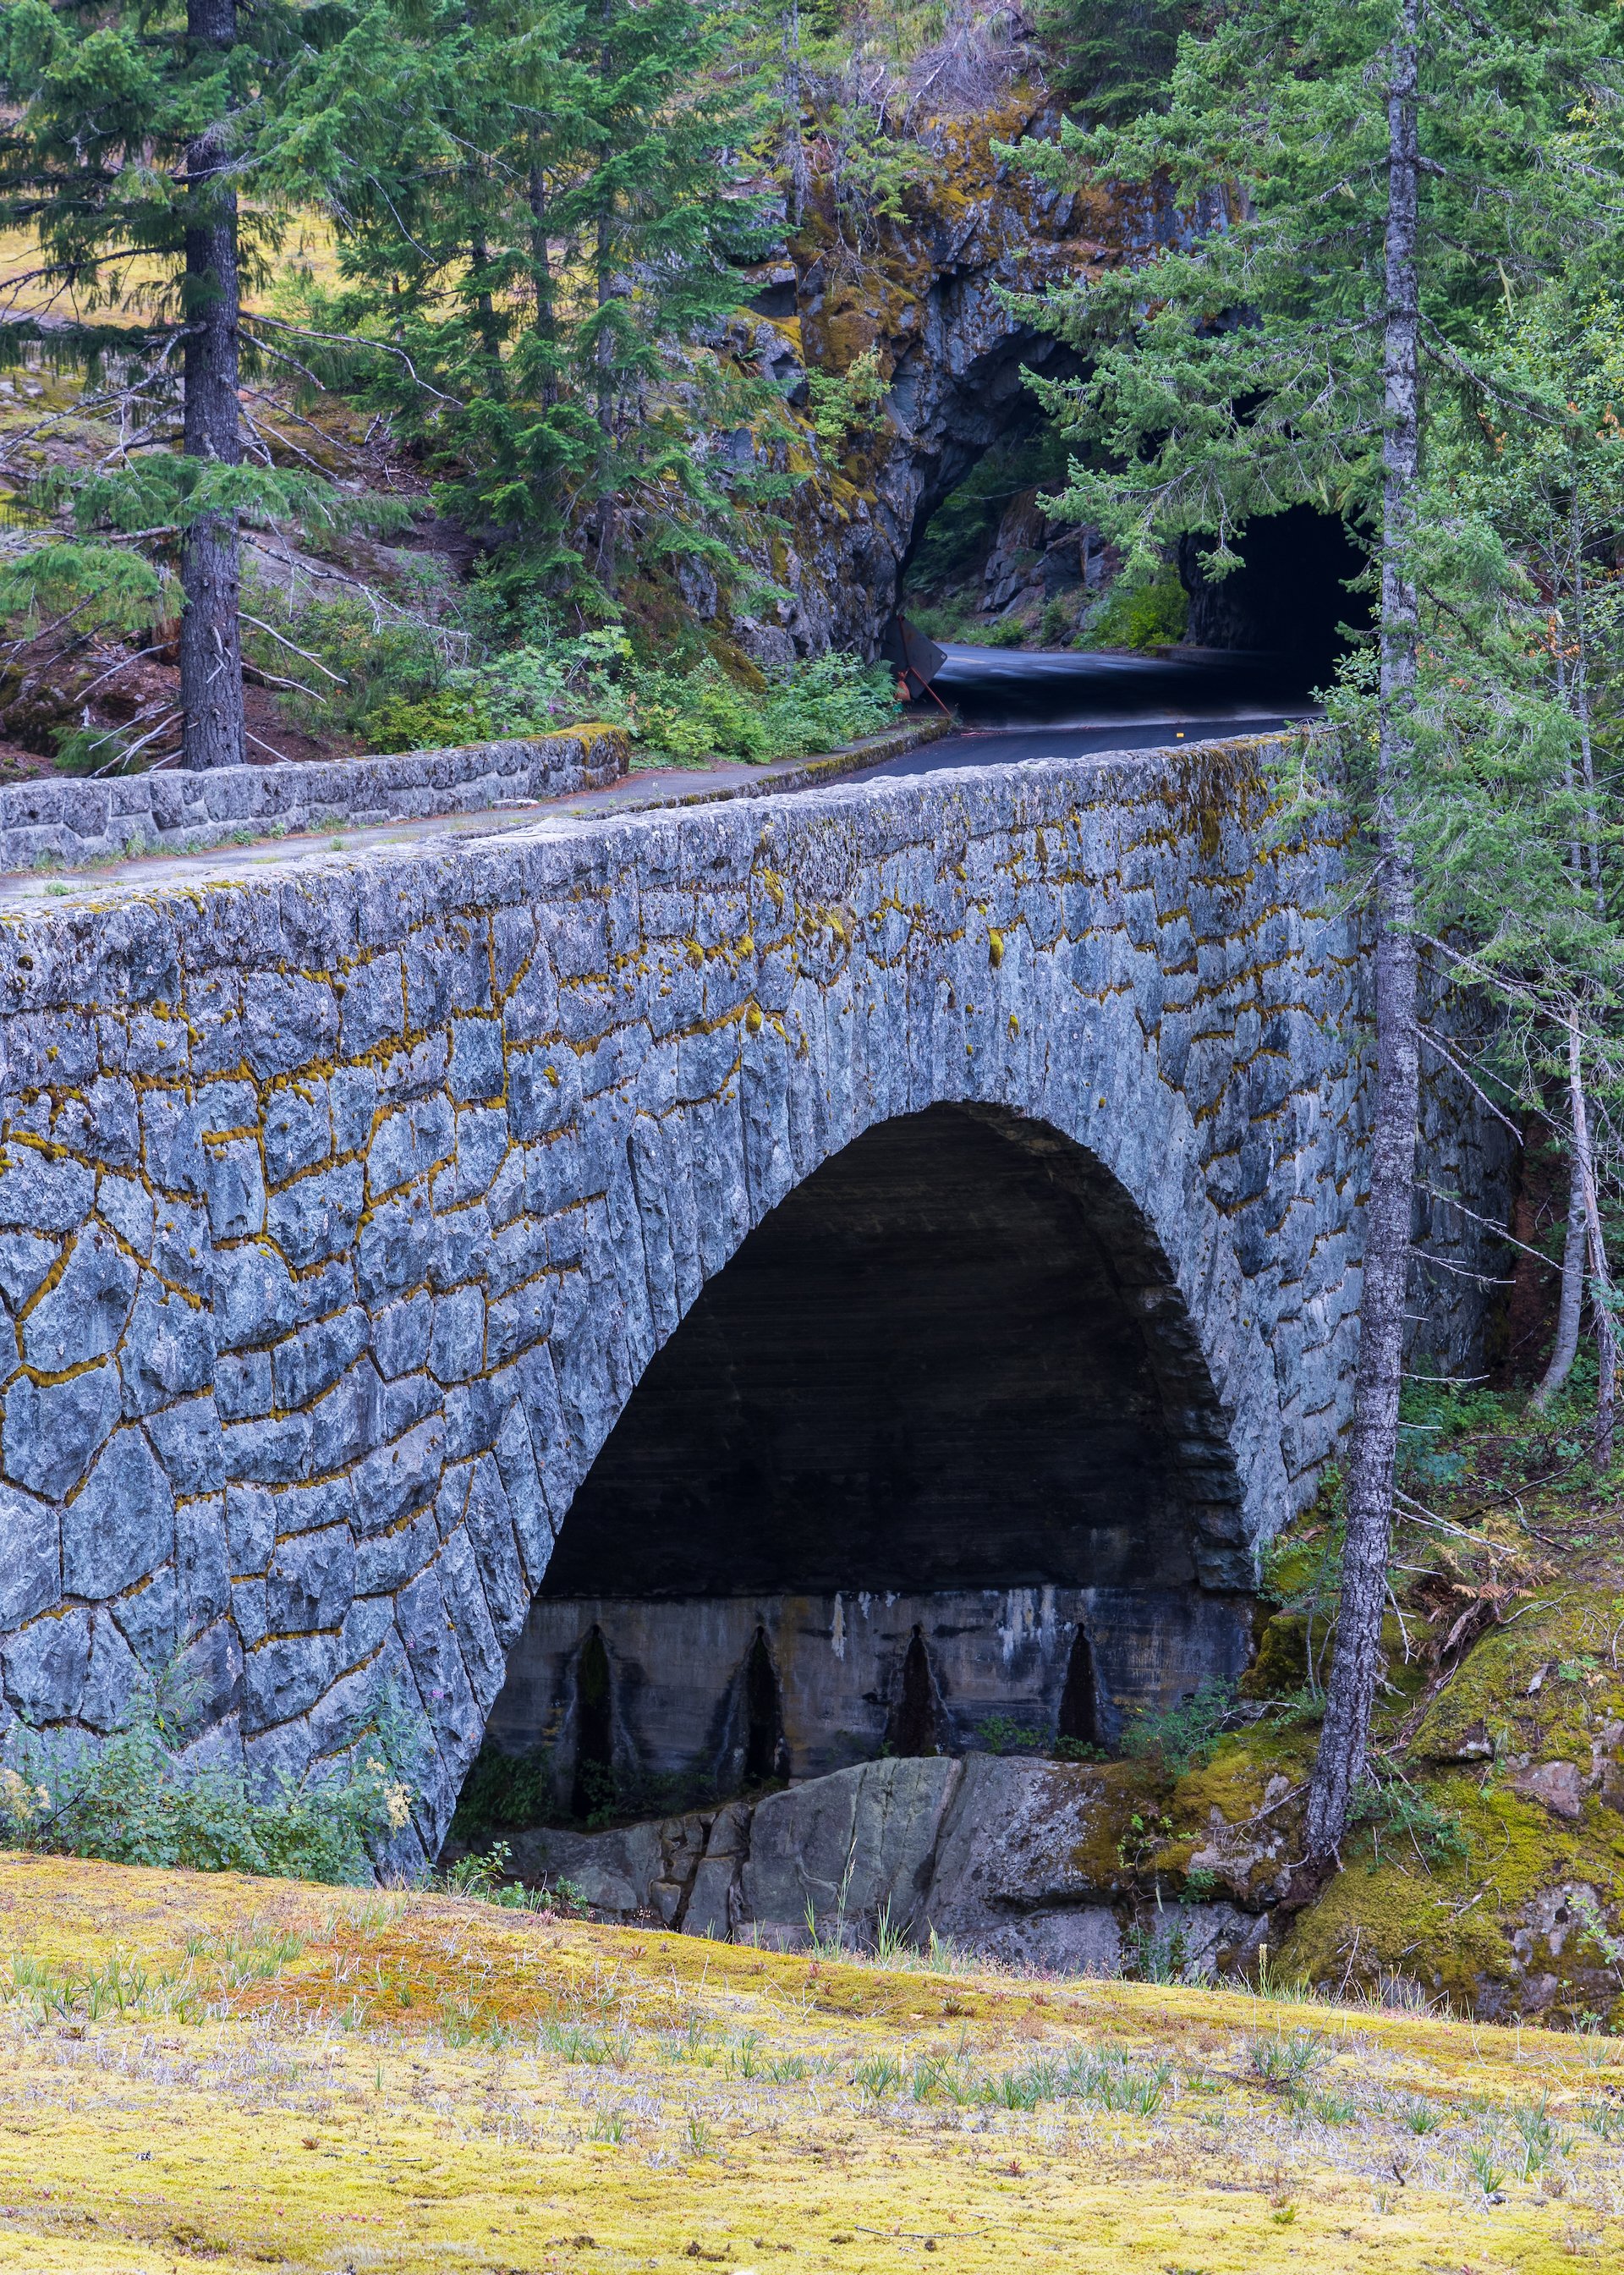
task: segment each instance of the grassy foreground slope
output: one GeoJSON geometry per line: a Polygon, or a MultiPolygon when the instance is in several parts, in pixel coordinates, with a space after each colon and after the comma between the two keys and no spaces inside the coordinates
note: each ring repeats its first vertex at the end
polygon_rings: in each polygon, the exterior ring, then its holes
{"type": "Polygon", "coordinates": [[[1020,2270],[1201,2275],[1313,2267],[1480,2275],[1624,2264],[1624,2052],[1616,2042],[1270,2001],[1245,1994],[833,1962],[574,1924],[436,1896],[366,1893],[18,1856],[0,1857],[0,2266],[117,2275],[207,2264],[222,2270],[619,2271],[706,2263],[731,2270],[886,2271],[932,2262],[966,2275],[1020,2270]]]}

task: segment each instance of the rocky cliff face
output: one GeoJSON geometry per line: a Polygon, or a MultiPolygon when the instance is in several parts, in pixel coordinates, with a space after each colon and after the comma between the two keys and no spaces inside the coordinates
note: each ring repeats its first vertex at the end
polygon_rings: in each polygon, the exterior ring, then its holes
{"type": "MultiPolygon", "coordinates": [[[[812,653],[834,643],[876,654],[895,608],[901,574],[931,515],[993,442],[1031,424],[1038,413],[1023,367],[1054,375],[1068,368],[1067,351],[1012,314],[1004,294],[1039,290],[1111,258],[1120,223],[1104,193],[1061,193],[1043,187],[993,147],[1053,132],[1056,116],[1039,96],[1016,92],[984,114],[923,124],[910,147],[918,155],[900,219],[872,220],[854,246],[833,172],[813,176],[803,225],[777,262],[759,270],[754,320],[736,323],[732,351],[790,391],[792,432],[771,422],[718,447],[748,455],[797,486],[780,508],[790,528],[762,537],[759,564],[789,596],[737,615],[725,629],[763,661],[812,653]],[[882,403],[856,416],[840,437],[815,432],[805,372],[842,376],[872,353],[885,389],[882,403]]],[[[685,598],[714,622],[722,603],[703,578],[685,598]]]]}

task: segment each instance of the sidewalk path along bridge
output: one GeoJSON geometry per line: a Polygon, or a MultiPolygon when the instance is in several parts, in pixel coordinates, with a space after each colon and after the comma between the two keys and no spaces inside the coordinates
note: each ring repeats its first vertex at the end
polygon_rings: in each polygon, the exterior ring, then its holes
{"type": "MultiPolygon", "coordinates": [[[[295,1774],[347,1746],[389,1682],[432,1734],[413,1843],[434,1849],[577,1491],[654,1355],[773,1208],[879,1126],[907,1123],[913,1168],[971,1122],[981,1157],[1041,1186],[1100,1267],[1099,1368],[1129,1347],[1157,1470],[1159,1579],[1212,1591],[1250,1586],[1258,1546],[1310,1491],[1346,1417],[1355,1343],[1364,1129],[1363,972],[1355,920],[1335,908],[1342,847],[1270,829],[1255,738],[1147,752],[938,772],[662,812],[541,813],[504,832],[308,855],[206,881],[152,873],[6,905],[0,930],[0,1638],[7,1723],[104,1733],[125,1712],[141,1675],[178,1667],[200,1749],[295,1774]]],[[[1420,1230],[1440,1270],[1417,1299],[1439,1370],[1472,1354],[1486,1265],[1473,1216],[1440,1204],[1420,1230]]],[[[1492,1217],[1505,1157],[1462,1092],[1429,1092],[1429,1183],[1492,1217]]],[[[986,1353],[1001,1400],[1040,1366],[1046,1323],[1035,1318],[1016,1353],[986,1353]]],[[[955,1316],[973,1325],[982,1292],[970,1266],[955,1316]]]]}

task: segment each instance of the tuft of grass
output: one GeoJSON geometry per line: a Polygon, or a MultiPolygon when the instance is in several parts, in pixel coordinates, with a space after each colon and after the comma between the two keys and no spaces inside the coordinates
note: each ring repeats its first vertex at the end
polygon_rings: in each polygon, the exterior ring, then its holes
{"type": "Polygon", "coordinates": [[[1326,2124],[1339,2125],[1355,2122],[1363,2114],[1359,2103],[1349,2095],[1334,2091],[1304,2093],[1295,2097],[1294,2105],[1298,2112],[1326,2124]]]}
{"type": "Polygon", "coordinates": [[[1495,2197],[1502,2192],[1507,2173],[1496,2161],[1492,2149],[1488,2144],[1479,2144],[1468,2149],[1465,2162],[1485,2197],[1495,2197]]]}
{"type": "Polygon", "coordinates": [[[1040,2059],[1017,2072],[1008,2072],[985,2087],[986,2098],[992,2104],[1011,2109],[1030,2111],[1055,2097],[1060,2090],[1060,2070],[1056,2061],[1040,2059]]]}
{"type": "Polygon", "coordinates": [[[902,2070],[899,2063],[891,2055],[877,2055],[858,2064],[853,2072],[852,2083],[867,2097],[877,2100],[899,2092],[902,2085],[902,2070]]]}
{"type": "Polygon", "coordinates": [[[1280,2089],[1303,2086],[1326,2060],[1329,2050],[1321,2034],[1301,2028],[1288,2033],[1254,2037],[1246,2042],[1245,2055],[1252,2073],[1265,2084],[1280,2089]]]}
{"type": "Polygon", "coordinates": [[[1174,2074],[1171,2061],[1165,2060],[1135,2063],[1121,2050],[1108,2049],[1099,2053],[1072,2057],[1060,2075],[1062,2092],[1069,2097],[1086,2100],[1112,2112],[1151,2116],[1159,2112],[1174,2074]]]}
{"type": "Polygon", "coordinates": [[[1419,2136],[1425,2136],[1441,2130],[1443,2120],[1439,2113],[1424,2100],[1418,2097],[1410,2097],[1400,2105],[1401,2122],[1411,2134],[1419,2136]]]}

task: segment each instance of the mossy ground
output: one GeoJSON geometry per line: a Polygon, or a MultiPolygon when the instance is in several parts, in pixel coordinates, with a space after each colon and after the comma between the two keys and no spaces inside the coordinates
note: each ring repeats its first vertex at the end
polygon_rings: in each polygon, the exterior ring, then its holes
{"type": "Polygon", "coordinates": [[[882,2275],[933,2255],[961,2275],[1018,2268],[1239,2275],[1239,2270],[1552,2271],[1624,2260],[1624,2060],[1614,2043],[1362,2011],[1283,2006],[1242,1993],[839,1963],[512,1913],[438,1896],[370,1894],[14,1856],[1,1860],[0,2267],[135,2275],[205,2263],[223,2270],[641,2270],[699,2261],[741,2271],[780,2264],[882,2275]],[[1075,2057],[1092,2083],[1057,2096],[1054,2079],[1075,2057]]]}
{"type": "MultiPolygon", "coordinates": [[[[1396,1817],[1349,1834],[1340,1875],[1281,1937],[1275,1965],[1323,1989],[1429,2000],[1458,2014],[1624,2025],[1624,1475],[1595,1473],[1577,1409],[1542,1421],[1519,1398],[1441,1393],[1411,1397],[1401,1518],[1395,1540],[1373,1757],[1396,1817]],[[1426,1838],[1427,1824],[1454,1828],[1443,1845],[1426,1838]]],[[[1340,1538],[1333,1485],[1303,1525],[1276,1546],[1273,1579],[1281,1602],[1242,1689],[1254,1704],[1282,1693],[1263,1719],[1224,1739],[1211,1759],[1176,1782],[1160,1803],[1168,1836],[1149,1864],[1175,1877],[1214,1856],[1228,1892],[1261,1901],[1298,1841],[1302,1799],[1319,1733],[1308,1659],[1321,1683],[1328,1667],[1340,1538]]]]}

